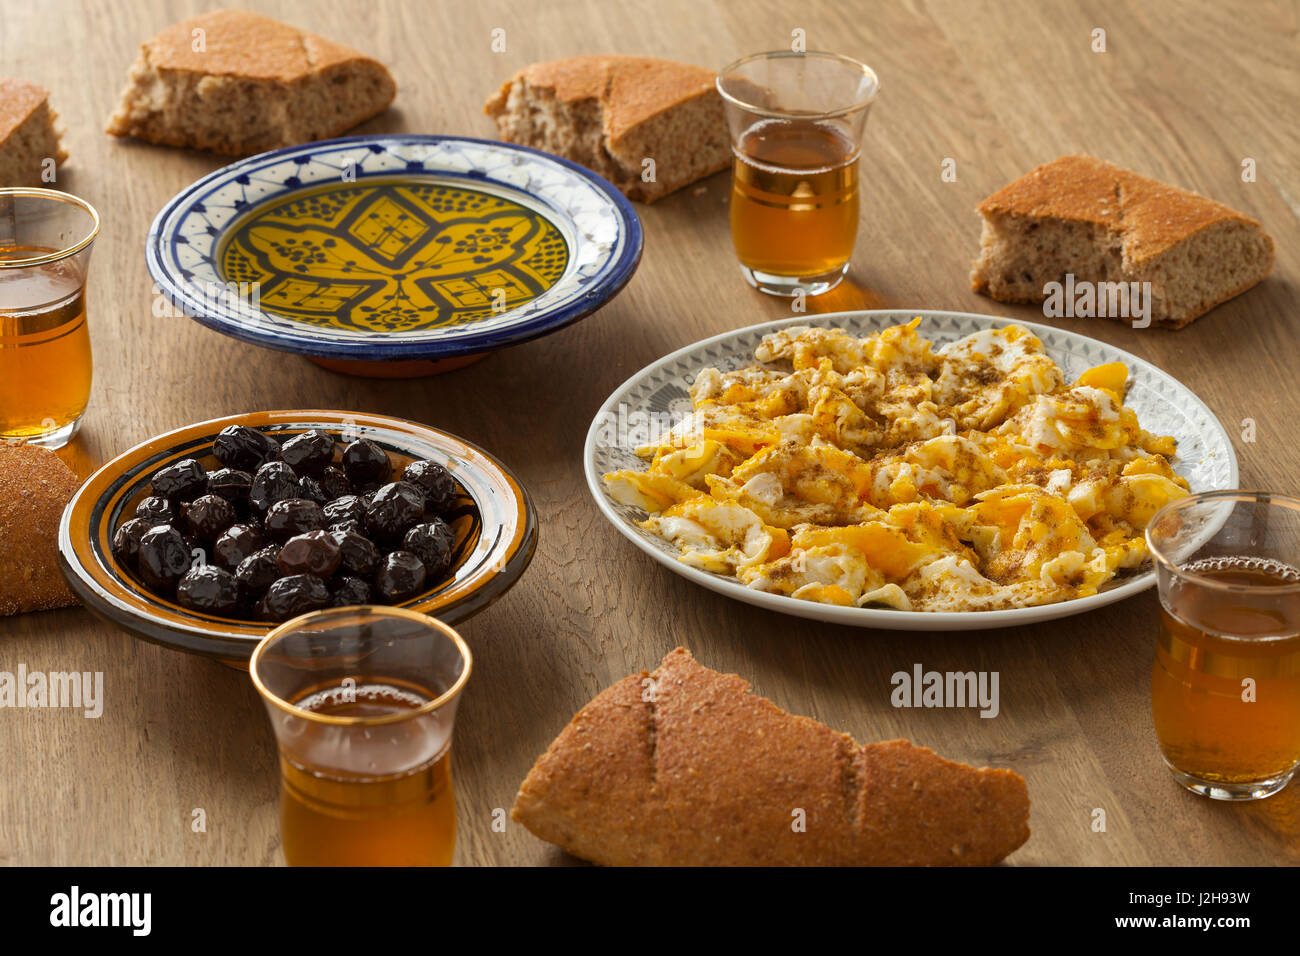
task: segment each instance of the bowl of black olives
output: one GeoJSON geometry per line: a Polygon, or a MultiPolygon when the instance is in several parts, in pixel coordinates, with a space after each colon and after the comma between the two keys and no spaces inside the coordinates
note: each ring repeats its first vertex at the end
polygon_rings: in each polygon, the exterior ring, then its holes
{"type": "Polygon", "coordinates": [[[455,436],[404,419],[337,411],[289,411],[232,416],[175,430],[127,451],[94,474],[68,503],[59,530],[60,565],[73,591],[90,610],[147,640],[236,663],[247,661],[256,643],[277,623],[323,608],[373,604],[409,607],[455,624],[502,595],[525,571],[536,545],[536,513],[518,480],[493,456],[455,436]]]}

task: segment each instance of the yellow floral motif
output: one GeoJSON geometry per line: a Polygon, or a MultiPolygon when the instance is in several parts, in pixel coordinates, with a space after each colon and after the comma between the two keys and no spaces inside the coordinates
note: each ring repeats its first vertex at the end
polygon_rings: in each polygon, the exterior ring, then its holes
{"type": "Polygon", "coordinates": [[[492,194],[436,182],[369,180],[331,185],[300,193],[255,211],[233,229],[219,256],[226,281],[258,283],[261,309],[286,318],[318,326],[376,332],[402,332],[470,324],[524,304],[540,296],[562,277],[568,263],[568,246],[555,225],[531,209],[492,194]]]}

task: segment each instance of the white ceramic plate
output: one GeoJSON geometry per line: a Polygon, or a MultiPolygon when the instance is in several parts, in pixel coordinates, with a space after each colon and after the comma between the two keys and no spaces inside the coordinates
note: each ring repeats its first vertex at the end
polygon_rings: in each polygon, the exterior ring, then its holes
{"type": "Polygon", "coordinates": [[[1129,366],[1130,378],[1125,404],[1135,410],[1146,431],[1176,437],[1179,456],[1171,463],[1195,491],[1237,488],[1238,466],[1229,435],[1205,404],[1188,388],[1152,364],[1125,351],[1075,333],[1045,325],[967,313],[892,310],[833,313],[782,320],[728,332],[678,350],[637,373],[615,391],[596,414],[583,449],[586,480],[599,508],[621,533],[652,558],[692,582],[753,605],[801,617],[854,626],[898,630],[973,630],[1027,624],[1078,614],[1122,600],[1154,585],[1154,573],[1149,571],[1119,580],[1097,595],[1042,606],[983,612],[912,612],[881,608],[850,608],[821,604],[751,589],[730,578],[696,569],[679,561],[676,546],[637,526],[647,514],[610,498],[601,479],[604,473],[626,468],[643,470],[646,464],[633,453],[639,438],[622,434],[647,422],[677,421],[691,409],[688,388],[697,372],[708,365],[727,370],[757,364],[753,354],[763,335],[788,326],[838,327],[862,337],[922,315],[921,336],[941,345],[985,328],[1017,324],[1034,332],[1070,382],[1089,367],[1118,360],[1129,366]]]}

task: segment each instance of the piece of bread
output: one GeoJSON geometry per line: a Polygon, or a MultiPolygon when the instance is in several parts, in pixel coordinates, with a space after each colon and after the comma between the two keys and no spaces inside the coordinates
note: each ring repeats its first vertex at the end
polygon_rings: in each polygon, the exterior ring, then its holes
{"type": "Polygon", "coordinates": [[[383,64],[346,47],[266,17],[242,11],[218,10],[169,27],[143,45],[118,106],[106,128],[113,135],[234,155],[245,155],[336,136],[383,111],[395,97],[396,85],[383,64]]]}
{"type": "Polygon", "coordinates": [[[1003,302],[1042,302],[1046,297],[1044,286],[1072,274],[1077,282],[1150,282],[1152,321],[1178,329],[1223,302],[1249,289],[1270,273],[1274,257],[1273,242],[1256,221],[1204,196],[1153,180],[1089,156],[1064,156],[1037,168],[984,200],[977,208],[984,219],[980,258],[973,264],[972,288],[1003,302]]]}
{"type": "Polygon", "coordinates": [[[511,817],[536,835],[590,861],[608,865],[974,865],[999,862],[1028,839],[1028,797],[1024,779],[1009,770],[978,769],[952,762],[901,739],[863,746],[811,718],[791,715],[752,693],[744,679],[707,669],[678,647],[651,673],[628,677],[601,693],[577,714],[530,770],[515,799],[511,817]]]}
{"type": "Polygon", "coordinates": [[[43,176],[48,160],[53,160],[55,168],[63,163],[68,155],[61,142],[62,127],[54,110],[49,106],[49,92],[39,85],[18,79],[0,78],[0,187],[33,187],[50,186],[53,182],[43,176]]]}
{"type": "Polygon", "coordinates": [[[80,485],[79,479],[58,456],[48,449],[34,445],[0,442],[0,616],[57,608],[77,603],[58,568],[57,547],[58,526],[65,505],[80,485]]]}
{"type": "Polygon", "coordinates": [[[681,187],[729,166],[731,154],[727,122],[712,70],[670,61],[643,57],[591,55],[535,64],[518,72],[486,103],[483,111],[495,119],[501,139],[559,155],[594,170],[630,198],[650,203],[681,187]],[[646,181],[647,160],[653,159],[653,181],[646,181]]]}

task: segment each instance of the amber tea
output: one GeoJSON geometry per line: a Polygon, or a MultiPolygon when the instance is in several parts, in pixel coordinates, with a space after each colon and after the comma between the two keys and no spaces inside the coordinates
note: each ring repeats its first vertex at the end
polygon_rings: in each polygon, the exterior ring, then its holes
{"type": "Polygon", "coordinates": [[[1152,713],[1159,747],[1176,781],[1193,792],[1216,800],[1243,801],[1266,799],[1286,787],[1300,766],[1300,498],[1265,491],[1221,490],[1194,493],[1166,504],[1149,522],[1144,535],[1155,567],[1160,607],[1160,624],[1151,682],[1152,713]]]}
{"type": "MultiPolygon", "coordinates": [[[[286,860],[293,866],[450,866],[455,836],[455,807],[450,777],[449,740],[422,722],[379,724],[360,739],[351,740],[349,762],[356,770],[347,774],[329,765],[338,762],[335,754],[322,755],[317,765],[312,756],[319,749],[331,750],[338,741],[336,727],[308,724],[292,755],[282,752],[281,835],[286,860]],[[414,763],[413,768],[384,773],[385,767],[414,763]]],[[[293,703],[302,709],[327,716],[372,718],[417,711],[436,696],[402,682],[371,679],[357,687],[339,685],[308,693],[293,703]]]]}
{"type": "Polygon", "coordinates": [[[859,218],[858,183],[858,145],[839,126],[814,120],[766,119],[746,130],[735,147],[730,215],[732,237],[739,260],[747,269],[771,275],[795,277],[821,275],[842,268],[852,255],[859,218]]]}
{"type": "Polygon", "coordinates": [[[468,647],[452,627],[419,612],[389,606],[353,606],[310,613],[277,626],[253,651],[249,674],[266,704],[280,752],[282,845],[287,864],[302,866],[448,866],[454,854],[456,817],[450,766],[452,734],[459,699],[473,663],[468,647]]]}
{"type": "MultiPolygon", "coordinates": [[[[0,440],[37,438],[75,423],[88,403],[92,375],[91,349],[86,321],[84,285],[78,264],[70,259],[60,259],[19,269],[0,269],[0,440]]],[[[0,246],[0,262],[32,259],[59,251],[43,247],[0,246]]]]}
{"type": "Polygon", "coordinates": [[[851,58],[827,52],[780,50],[743,57],[721,70],[715,83],[724,103],[733,155],[733,173],[730,206],[731,234],[743,277],[759,291],[782,296],[818,295],[832,288],[843,278],[853,251],[859,220],[859,151],[868,109],[878,93],[878,80],[871,68],[851,58]]]}
{"type": "Polygon", "coordinates": [[[74,435],[89,398],[92,371],[91,350],[85,307],[85,286],[92,248],[99,229],[98,213],[87,202],[62,191],[40,188],[0,187],[0,441],[24,441],[58,449],[74,435]]]}
{"type": "Polygon", "coordinates": [[[1287,774],[1300,762],[1300,627],[1300,592],[1293,589],[1300,580],[1300,571],[1280,563],[1248,557],[1216,558],[1194,562],[1182,570],[1210,581],[1278,592],[1275,602],[1261,601],[1258,590],[1249,602],[1240,600],[1233,591],[1212,589],[1194,584],[1173,587],[1162,602],[1161,624],[1152,679],[1152,705],[1157,736],[1167,761],[1181,772],[1202,780],[1226,784],[1246,784],[1287,774]]]}

